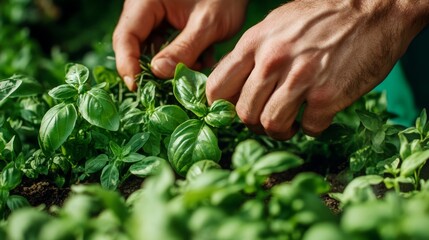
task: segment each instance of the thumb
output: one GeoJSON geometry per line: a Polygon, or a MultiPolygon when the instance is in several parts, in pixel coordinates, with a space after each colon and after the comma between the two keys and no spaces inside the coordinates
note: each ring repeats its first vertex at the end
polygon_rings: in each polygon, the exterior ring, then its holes
{"type": "Polygon", "coordinates": [[[192,26],[188,24],[180,34],[167,46],[162,50],[153,58],[151,63],[153,72],[157,77],[164,78],[169,78],[173,77],[176,65],[180,62],[190,67],[194,65],[201,53],[213,43],[216,39],[215,34],[210,34],[208,29],[203,29],[203,25],[197,24],[200,26],[192,26]]]}

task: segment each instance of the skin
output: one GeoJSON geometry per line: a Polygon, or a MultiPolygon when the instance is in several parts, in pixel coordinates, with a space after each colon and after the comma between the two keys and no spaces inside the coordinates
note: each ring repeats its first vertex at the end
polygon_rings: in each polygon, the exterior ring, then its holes
{"type": "MultiPolygon", "coordinates": [[[[262,21],[247,31],[241,38],[232,52],[222,59],[209,77],[206,90],[209,103],[217,99],[226,99],[236,104],[236,109],[240,118],[249,128],[258,133],[264,133],[275,139],[283,140],[291,138],[300,126],[307,135],[316,136],[328,127],[336,113],[348,106],[383,80],[390,71],[397,60],[402,56],[412,39],[428,23],[429,0],[297,0],[279,7],[273,11],[262,21]],[[296,123],[295,118],[302,107],[304,109],[300,124],[296,123]]],[[[244,7],[245,1],[206,1],[190,1],[196,6],[218,6],[221,10],[210,8],[206,12],[184,15],[180,15],[180,6],[176,6],[174,14],[179,15],[181,25],[172,25],[178,28],[186,25],[197,29],[187,31],[187,37],[182,37],[178,40],[180,44],[171,46],[172,51],[163,50],[157,55],[170,57],[175,62],[181,61],[191,66],[197,58],[192,52],[200,53],[211,43],[224,38],[236,31],[242,20],[242,15],[230,10],[236,7],[244,7]],[[209,38],[201,40],[195,34],[202,30],[200,25],[190,23],[196,19],[204,19],[202,15],[211,15],[209,26],[218,26],[208,31],[209,38]],[[190,45],[189,56],[183,53],[190,45]],[[220,27],[211,21],[224,23],[220,27]],[[173,55],[177,49],[179,54],[173,55]]],[[[142,29],[132,25],[127,27],[135,30],[124,30],[126,23],[144,22],[142,18],[158,19],[169,14],[162,14],[157,17],[143,17],[156,9],[140,6],[140,10],[134,5],[130,11],[126,5],[113,40],[118,61],[118,70],[122,77],[135,72],[133,63],[139,54],[137,45],[147,36],[149,29],[142,29]],[[128,39],[135,35],[134,45],[128,39]]],[[[162,77],[171,77],[172,73],[154,62],[152,62],[155,74],[162,77]]],[[[128,0],[125,5],[135,1],[128,0]]],[[[147,4],[154,1],[143,1],[147,4]]],[[[169,21],[175,18],[170,16],[169,21]]]]}
{"type": "Polygon", "coordinates": [[[155,56],[151,62],[153,73],[160,78],[169,78],[173,76],[174,70],[177,63],[181,62],[189,66],[195,66],[200,55],[214,43],[232,36],[239,30],[244,19],[247,4],[247,0],[126,0],[123,9],[121,16],[113,35],[113,46],[116,57],[116,63],[119,74],[124,80],[130,90],[135,90],[136,86],[134,80],[134,76],[140,72],[139,61],[142,45],[149,37],[150,33],[157,29],[165,21],[181,32],[172,42],[155,56]]]}

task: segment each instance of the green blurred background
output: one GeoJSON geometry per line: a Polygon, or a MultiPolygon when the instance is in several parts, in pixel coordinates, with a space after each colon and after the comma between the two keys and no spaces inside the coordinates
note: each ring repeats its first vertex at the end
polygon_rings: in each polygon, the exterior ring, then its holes
{"type": "MultiPolygon", "coordinates": [[[[48,88],[61,82],[64,71],[64,65],[68,62],[79,62],[91,67],[98,65],[103,65],[114,69],[114,61],[110,57],[114,56],[111,45],[111,36],[122,8],[123,1],[81,0],[0,0],[0,79],[8,77],[14,74],[24,74],[32,76],[39,80],[48,88]]],[[[429,55],[429,30],[425,29],[415,40],[384,82],[375,91],[386,91],[388,102],[388,110],[399,116],[393,121],[405,125],[411,125],[421,108],[429,107],[429,94],[426,93],[429,79],[429,62],[425,57],[429,55]]],[[[248,11],[247,18],[242,31],[229,41],[216,45],[215,54],[218,59],[231,50],[242,32],[261,20],[273,9],[285,2],[278,0],[267,0],[265,1],[250,1],[248,11]]]]}

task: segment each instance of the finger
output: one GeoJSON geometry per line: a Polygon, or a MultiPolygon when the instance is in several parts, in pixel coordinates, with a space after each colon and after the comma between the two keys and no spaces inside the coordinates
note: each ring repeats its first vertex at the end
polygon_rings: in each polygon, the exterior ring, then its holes
{"type": "Polygon", "coordinates": [[[260,117],[261,123],[264,128],[267,135],[275,139],[282,140],[286,140],[292,137],[298,131],[298,125],[295,120],[298,114],[300,108],[305,99],[305,95],[308,88],[306,81],[306,72],[302,70],[304,66],[300,66],[295,63],[292,68],[279,83],[271,96],[265,105],[260,117]]]}
{"type": "Polygon", "coordinates": [[[119,74],[124,80],[130,90],[135,89],[134,77],[140,72],[139,62],[140,54],[140,45],[147,37],[152,30],[159,24],[163,17],[164,13],[161,5],[156,1],[126,0],[125,2],[123,10],[119,21],[113,35],[113,46],[115,53],[116,63],[119,74]]]}
{"type": "Polygon", "coordinates": [[[329,127],[337,111],[336,106],[330,99],[333,99],[334,94],[330,94],[319,90],[320,91],[315,91],[309,97],[305,107],[301,122],[301,127],[304,133],[311,136],[316,136],[320,134],[324,130],[329,127]]]}
{"type": "Polygon", "coordinates": [[[214,32],[213,28],[207,28],[201,20],[196,17],[191,16],[187,24],[181,33],[167,46],[163,49],[153,58],[151,63],[153,72],[157,77],[164,78],[171,78],[174,74],[176,65],[180,62],[188,66],[193,66],[203,51],[215,42],[218,38],[216,32],[214,32]]]}
{"type": "Polygon", "coordinates": [[[236,107],[237,114],[245,125],[247,125],[251,130],[258,129],[264,129],[261,127],[260,116],[262,111],[267,101],[270,97],[274,90],[277,84],[279,77],[279,72],[274,72],[267,74],[262,74],[265,72],[270,72],[261,64],[257,64],[245,82],[240,94],[236,107]]]}

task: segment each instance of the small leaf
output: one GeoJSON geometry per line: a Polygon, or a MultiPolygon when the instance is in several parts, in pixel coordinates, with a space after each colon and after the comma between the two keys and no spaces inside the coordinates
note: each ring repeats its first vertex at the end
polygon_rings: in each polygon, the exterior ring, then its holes
{"type": "Polygon", "coordinates": [[[155,156],[151,156],[144,158],[142,161],[134,163],[134,164],[130,166],[130,172],[134,175],[141,177],[146,177],[155,173],[158,172],[159,168],[160,167],[162,162],[166,160],[163,159],[155,156]]]}
{"type": "Polygon", "coordinates": [[[9,209],[13,211],[14,211],[21,208],[25,207],[29,207],[30,205],[30,204],[27,199],[21,196],[17,195],[12,195],[7,199],[6,203],[9,209]]]}
{"type": "Polygon", "coordinates": [[[172,133],[168,149],[168,159],[178,174],[184,176],[191,165],[198,161],[205,160],[212,160],[216,162],[220,160],[221,152],[218,146],[217,138],[209,127],[202,121],[194,119],[191,119],[179,125],[173,133],[172,133]]]}
{"type": "Polygon", "coordinates": [[[13,163],[9,163],[1,172],[0,185],[3,189],[11,190],[17,187],[21,182],[22,178],[22,174],[20,170],[16,169],[13,165],[13,163]]]}
{"type": "Polygon", "coordinates": [[[145,157],[144,155],[137,153],[133,152],[128,155],[122,158],[121,161],[129,163],[132,163],[142,161],[145,157]]]}
{"type": "Polygon", "coordinates": [[[356,110],[356,112],[360,120],[365,127],[366,128],[371,131],[373,132],[377,132],[381,127],[382,123],[376,114],[371,112],[359,110],[356,110]]]}
{"type": "Polygon", "coordinates": [[[424,127],[426,126],[427,122],[427,116],[426,109],[423,109],[420,114],[420,115],[416,120],[416,124],[415,122],[416,128],[419,132],[420,133],[424,134],[424,127]]]}
{"type": "Polygon", "coordinates": [[[87,81],[89,76],[89,72],[88,68],[80,64],[71,64],[67,66],[67,67],[65,79],[66,83],[73,85],[77,85],[80,86],[84,85],[87,81]]]}
{"type": "Polygon", "coordinates": [[[234,168],[239,168],[245,166],[251,166],[255,163],[256,163],[259,158],[262,157],[265,152],[265,149],[255,140],[247,140],[238,144],[234,152],[232,157],[232,161],[234,168]]]}
{"type": "Polygon", "coordinates": [[[12,79],[4,79],[0,81],[0,105],[13,93],[19,88],[22,83],[22,80],[12,79]]]}
{"type": "Polygon", "coordinates": [[[110,87],[115,85],[121,81],[120,79],[115,72],[103,66],[96,66],[93,70],[93,75],[96,82],[96,83],[100,84],[101,83],[107,83],[109,86],[110,87]]]}
{"type": "Polygon", "coordinates": [[[120,121],[120,117],[115,104],[110,96],[106,91],[102,89],[92,88],[92,89],[80,95],[78,103],[79,105],[79,112],[83,115],[81,116],[91,124],[111,131],[116,131],[119,129],[120,121]]]}
{"type": "Polygon", "coordinates": [[[62,84],[50,90],[48,93],[51,97],[55,99],[62,100],[75,97],[78,93],[77,89],[76,89],[72,86],[68,84],[62,84]]]}
{"type": "Polygon", "coordinates": [[[162,134],[170,134],[182,123],[189,119],[185,111],[178,106],[174,105],[166,105],[157,107],[150,117],[150,128],[162,134]]]}
{"type": "Polygon", "coordinates": [[[152,81],[148,81],[143,87],[141,91],[141,102],[146,109],[154,109],[155,105],[156,86],[152,81]]]}
{"type": "Polygon", "coordinates": [[[225,100],[221,99],[215,101],[212,105],[209,110],[209,112],[204,118],[205,122],[210,125],[217,128],[224,127],[229,125],[233,122],[236,115],[235,106],[231,103],[225,100]]]}
{"type": "Polygon", "coordinates": [[[409,176],[413,174],[416,170],[424,165],[429,158],[429,150],[425,150],[425,151],[413,153],[405,159],[404,159],[402,164],[401,167],[401,176],[409,176]]]}
{"type": "Polygon", "coordinates": [[[176,69],[173,81],[173,91],[176,98],[184,107],[192,112],[199,117],[202,117],[206,115],[208,110],[207,111],[206,101],[205,88],[207,77],[203,74],[192,70],[187,68],[184,64],[180,63],[176,67],[176,69]]]}
{"type": "Polygon", "coordinates": [[[73,104],[67,104],[61,103],[48,110],[44,116],[42,120],[39,132],[39,143],[42,149],[48,152],[52,152],[59,148],[67,139],[74,129],[75,124],[77,119],[77,112],[73,104]]]}
{"type": "Polygon", "coordinates": [[[137,152],[138,150],[142,148],[149,139],[150,135],[150,133],[135,133],[137,134],[133,135],[129,141],[124,147],[125,148],[129,147],[131,153],[137,152]]]}
{"type": "Polygon", "coordinates": [[[213,169],[221,169],[221,166],[217,163],[211,160],[202,160],[193,164],[189,169],[186,175],[186,179],[191,181],[195,179],[195,178],[208,170],[213,169]]]}
{"type": "Polygon", "coordinates": [[[101,154],[96,157],[92,158],[85,162],[85,173],[91,174],[99,171],[107,164],[108,160],[109,160],[107,155],[105,154],[101,154]]]}
{"type": "Polygon", "coordinates": [[[103,168],[102,173],[100,177],[101,184],[103,188],[110,190],[116,190],[119,184],[119,171],[117,167],[113,164],[108,164],[103,168]]]}
{"type": "Polygon", "coordinates": [[[265,176],[274,173],[279,173],[300,165],[303,163],[303,160],[299,157],[291,153],[281,151],[283,152],[273,152],[266,155],[260,158],[252,167],[252,171],[259,175],[265,176]]]}

